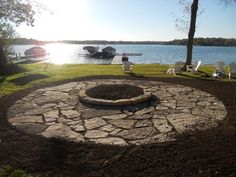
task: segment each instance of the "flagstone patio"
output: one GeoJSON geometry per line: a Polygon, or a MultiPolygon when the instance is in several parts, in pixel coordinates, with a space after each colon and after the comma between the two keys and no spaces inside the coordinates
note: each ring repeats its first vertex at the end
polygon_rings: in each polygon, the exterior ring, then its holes
{"type": "Polygon", "coordinates": [[[175,140],[176,135],[191,131],[205,130],[215,126],[226,117],[226,109],[222,102],[212,95],[208,93],[193,88],[180,85],[154,81],[117,79],[95,79],[93,80],[74,82],[57,86],[40,89],[34,91],[16,102],[8,109],[8,121],[17,129],[26,133],[41,135],[45,137],[58,137],[69,140],[79,142],[88,142],[126,146],[132,143],[136,145],[162,142],[175,140]],[[101,84],[126,84],[139,86],[152,93],[158,100],[154,100],[140,104],[125,106],[118,106],[114,107],[108,106],[99,106],[91,104],[84,104],[79,101],[79,93],[84,89],[101,84]]]}

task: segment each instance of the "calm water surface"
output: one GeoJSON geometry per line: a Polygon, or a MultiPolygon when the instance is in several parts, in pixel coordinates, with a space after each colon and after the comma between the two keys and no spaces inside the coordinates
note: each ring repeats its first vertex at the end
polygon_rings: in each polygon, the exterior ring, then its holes
{"type": "MultiPolygon", "coordinates": [[[[142,56],[129,56],[129,60],[137,64],[150,64],[154,63],[167,64],[172,64],[176,61],[185,61],[186,55],[186,46],[157,45],[109,45],[117,49],[117,53],[121,53],[125,52],[132,53],[142,53],[142,56]]],[[[51,63],[60,64],[109,64],[113,60],[99,59],[94,59],[83,56],[85,53],[82,48],[86,45],[70,44],[48,44],[43,46],[49,54],[47,57],[51,63]]],[[[205,64],[212,64],[218,61],[224,61],[225,63],[236,62],[236,47],[212,47],[194,46],[193,53],[193,61],[201,60],[205,64]]],[[[32,45],[14,45],[10,47],[12,51],[23,56],[25,50],[34,46],[32,45]]],[[[100,50],[108,45],[99,45],[100,50]]],[[[97,44],[93,46],[98,46],[97,44]]]]}

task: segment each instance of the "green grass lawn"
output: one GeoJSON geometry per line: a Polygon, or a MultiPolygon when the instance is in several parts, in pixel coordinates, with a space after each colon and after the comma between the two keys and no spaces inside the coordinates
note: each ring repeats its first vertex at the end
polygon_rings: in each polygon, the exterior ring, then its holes
{"type": "MultiPolygon", "coordinates": [[[[33,176],[28,174],[24,171],[19,169],[13,169],[11,166],[7,165],[5,166],[1,166],[0,169],[0,177],[33,177],[33,176]]],[[[48,176],[36,175],[38,176],[34,176],[37,177],[46,177],[48,176]]]]}
{"type": "MultiPolygon", "coordinates": [[[[124,73],[123,73],[121,65],[105,65],[83,64],[77,64],[57,65],[50,64],[48,67],[46,63],[35,63],[33,64],[18,64],[18,72],[14,74],[14,71],[11,71],[10,74],[5,74],[4,78],[0,80],[0,96],[13,93],[14,92],[32,87],[39,84],[77,78],[88,76],[107,75],[116,76],[129,75],[124,73]]],[[[170,65],[149,64],[138,64],[133,66],[133,72],[132,76],[137,77],[177,77],[196,78],[200,78],[200,76],[192,73],[187,73],[185,72],[181,75],[176,75],[176,76],[165,73],[170,66],[170,65]]],[[[214,66],[201,66],[199,70],[212,74],[214,71],[214,66]]],[[[230,79],[224,79],[224,81],[228,81],[230,79]]]]}

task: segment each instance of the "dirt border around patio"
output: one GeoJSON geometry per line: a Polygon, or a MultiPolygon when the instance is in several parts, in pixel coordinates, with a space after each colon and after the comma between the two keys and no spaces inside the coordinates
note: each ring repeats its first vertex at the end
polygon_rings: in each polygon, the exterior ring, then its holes
{"type": "Polygon", "coordinates": [[[235,139],[236,131],[236,82],[230,82],[210,81],[198,79],[174,78],[141,78],[118,76],[98,76],[96,77],[86,77],[73,80],[69,80],[35,86],[34,88],[22,91],[6,96],[0,98],[1,111],[0,114],[0,165],[5,164],[9,164],[16,168],[20,168],[34,174],[46,173],[50,176],[72,176],[137,176],[196,176],[236,176],[236,143],[235,139]],[[6,119],[6,111],[14,102],[34,90],[45,87],[66,83],[73,81],[96,79],[105,79],[136,79],[166,82],[184,85],[211,93],[224,103],[227,110],[227,114],[226,118],[219,127],[202,132],[197,132],[180,136],[175,142],[137,146],[121,147],[91,144],[75,143],[69,142],[54,138],[48,139],[33,135],[29,135],[19,132],[10,125],[6,119]]]}

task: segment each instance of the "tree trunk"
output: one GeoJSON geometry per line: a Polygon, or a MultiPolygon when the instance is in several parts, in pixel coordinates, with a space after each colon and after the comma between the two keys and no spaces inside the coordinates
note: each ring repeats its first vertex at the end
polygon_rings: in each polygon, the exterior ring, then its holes
{"type": "Polygon", "coordinates": [[[0,69],[4,68],[6,66],[7,62],[7,58],[5,54],[3,46],[0,45],[0,69]]]}
{"type": "Polygon", "coordinates": [[[191,6],[191,19],[189,32],[188,36],[187,51],[186,65],[191,65],[192,61],[192,52],[194,40],[194,36],[196,24],[196,20],[198,7],[198,0],[193,0],[193,2],[191,6]]]}

